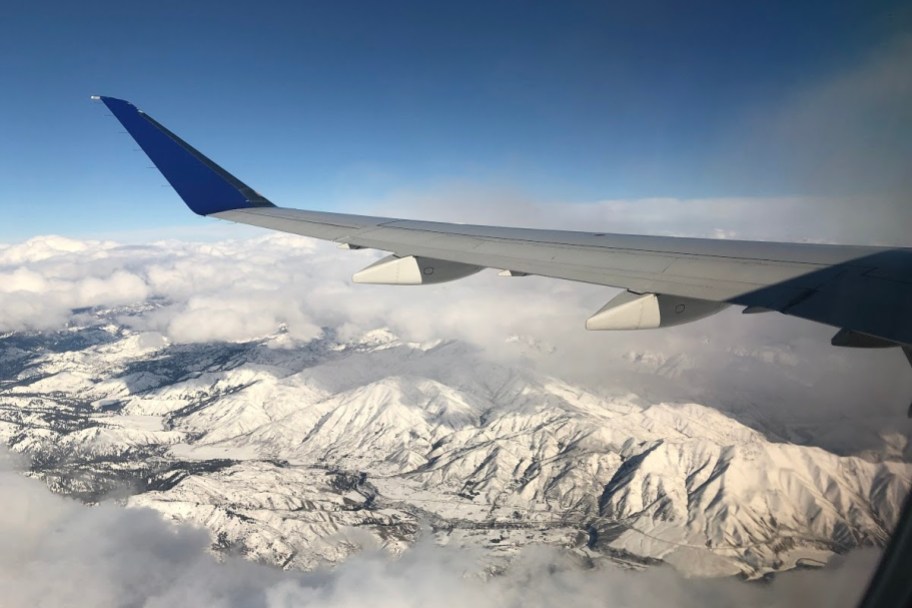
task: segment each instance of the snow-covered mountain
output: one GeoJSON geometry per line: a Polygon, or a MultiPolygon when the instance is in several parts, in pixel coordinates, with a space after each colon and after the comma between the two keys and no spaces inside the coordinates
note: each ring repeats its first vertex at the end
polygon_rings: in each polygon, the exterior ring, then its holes
{"type": "MultiPolygon", "coordinates": [[[[432,535],[441,543],[483,547],[494,569],[524,545],[543,543],[561,546],[585,561],[612,560],[636,567],[661,561],[695,575],[736,574],[751,578],[798,566],[822,564],[835,552],[885,543],[912,476],[911,466],[898,459],[841,456],[816,447],[791,444],[772,431],[748,427],[716,409],[696,403],[652,402],[640,396],[579,386],[523,368],[493,363],[477,350],[459,342],[406,343],[383,328],[349,340],[326,328],[322,337],[300,345],[283,333],[254,342],[174,345],[158,334],[130,331],[129,309],[94,312],[94,321],[53,333],[12,333],[0,337],[0,436],[13,450],[30,456],[32,474],[45,479],[53,490],[91,501],[111,496],[211,530],[214,548],[295,569],[340,561],[364,547],[381,546],[397,552],[421,536],[432,535]]],[[[684,362],[654,361],[671,378],[684,362]]]]}

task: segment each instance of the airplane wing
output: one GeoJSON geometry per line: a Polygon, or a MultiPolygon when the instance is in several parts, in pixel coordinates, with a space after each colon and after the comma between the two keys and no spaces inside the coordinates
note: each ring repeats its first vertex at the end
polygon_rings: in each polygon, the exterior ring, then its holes
{"type": "Polygon", "coordinates": [[[721,240],[479,226],[280,208],[213,162],[131,103],[110,97],[92,97],[103,101],[187,204],[196,214],[332,241],[351,249],[372,248],[393,254],[353,275],[354,282],[411,285],[438,283],[467,276],[485,268],[496,268],[511,276],[536,275],[626,289],[586,321],[588,329],[637,329],[663,327],[699,319],[730,305],[745,306],[745,312],[776,311],[840,328],[832,340],[835,345],[863,347],[903,346],[912,363],[912,249],[856,246],[721,240]]]}

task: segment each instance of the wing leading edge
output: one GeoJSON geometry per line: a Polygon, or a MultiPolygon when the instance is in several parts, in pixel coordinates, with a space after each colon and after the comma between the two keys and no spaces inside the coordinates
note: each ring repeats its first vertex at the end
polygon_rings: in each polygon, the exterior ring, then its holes
{"type": "Polygon", "coordinates": [[[845,346],[904,346],[908,355],[912,350],[912,249],[683,238],[512,228],[442,223],[283,208],[274,205],[127,101],[99,96],[190,208],[197,214],[336,242],[352,249],[373,248],[394,254],[354,275],[356,282],[406,284],[435,283],[467,276],[483,268],[499,268],[514,276],[537,275],[627,289],[588,320],[589,329],[628,329],[661,327],[695,320],[732,304],[746,307],[746,312],[776,311],[840,328],[833,344],[845,346]]]}

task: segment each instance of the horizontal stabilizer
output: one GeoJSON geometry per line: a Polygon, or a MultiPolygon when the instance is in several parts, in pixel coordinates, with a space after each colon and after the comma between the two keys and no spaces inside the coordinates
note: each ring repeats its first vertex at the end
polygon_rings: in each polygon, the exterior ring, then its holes
{"type": "Polygon", "coordinates": [[[159,123],[127,101],[103,96],[93,96],[92,99],[100,99],[120,122],[181,197],[190,209],[201,216],[218,212],[255,207],[273,207],[272,203],[192,147],[159,123]]]}

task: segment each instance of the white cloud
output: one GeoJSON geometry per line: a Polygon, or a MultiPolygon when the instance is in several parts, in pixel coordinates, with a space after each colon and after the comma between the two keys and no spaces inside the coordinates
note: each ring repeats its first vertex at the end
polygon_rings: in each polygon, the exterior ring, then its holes
{"type": "MultiPolygon", "coordinates": [[[[776,314],[743,316],[734,308],[697,323],[664,330],[640,332],[586,332],[582,322],[616,293],[608,288],[533,277],[503,279],[490,270],[453,283],[425,287],[353,286],[349,276],[381,254],[338,250],[333,245],[295,236],[272,233],[255,238],[198,243],[172,241],[135,245],[41,237],[0,250],[0,331],[59,329],[73,317],[72,309],[138,304],[152,298],[159,304],[122,318],[135,330],[159,332],[173,342],[254,340],[282,329],[298,344],[319,336],[322,327],[341,328],[351,337],[382,326],[411,341],[461,339],[482,347],[490,356],[540,367],[544,372],[610,389],[639,392],[655,399],[692,399],[754,419],[802,421],[815,426],[818,436],[827,423],[830,449],[881,445],[878,432],[911,430],[903,412],[912,384],[906,362],[898,352],[838,349],[827,344],[834,329],[776,314]],[[848,433],[839,419],[863,422],[864,430],[848,433]]],[[[793,225],[801,225],[806,211],[801,203],[789,200],[607,202],[589,206],[565,205],[558,220],[549,206],[515,203],[512,210],[488,205],[491,221],[523,216],[528,223],[564,227],[598,226],[644,232],[675,232],[700,236],[724,229],[726,235],[779,238],[793,225]],[[763,224],[764,205],[780,210],[776,220],[763,224]]],[[[828,240],[839,235],[836,222],[808,236],[815,240],[828,240]]],[[[439,213],[451,207],[429,195],[439,213]]],[[[462,206],[469,220],[483,215],[462,206]]]]}
{"type": "Polygon", "coordinates": [[[101,249],[113,246],[113,243],[95,241],[89,243],[55,235],[51,235],[27,240],[20,244],[0,246],[0,263],[4,265],[39,261],[61,255],[83,252],[91,248],[101,249]]]}
{"type": "Polygon", "coordinates": [[[255,339],[273,333],[280,327],[286,327],[291,337],[305,342],[321,335],[321,328],[314,324],[298,302],[287,300],[279,289],[260,289],[238,293],[228,291],[205,296],[193,296],[168,324],[166,331],[173,341],[184,342],[232,341],[255,339]]]}
{"type": "Polygon", "coordinates": [[[115,306],[143,301],[150,294],[145,279],[123,269],[111,270],[108,264],[99,264],[91,259],[91,254],[99,252],[96,244],[84,243],[85,248],[65,252],[59,251],[53,256],[46,256],[46,251],[41,251],[32,262],[7,270],[0,265],[0,330],[43,329],[58,327],[64,323],[73,309],[100,306],[115,306]],[[79,265],[74,258],[88,257],[79,265]]]}
{"type": "Polygon", "coordinates": [[[542,548],[524,553],[504,574],[484,580],[473,553],[422,542],[397,559],[380,552],[365,552],[332,569],[307,573],[285,572],[230,556],[220,563],[208,552],[210,541],[207,532],[184,525],[168,525],[155,511],[123,508],[107,502],[93,508],[52,494],[40,482],[21,476],[4,463],[6,452],[0,452],[0,597],[7,608],[82,606],[163,608],[174,606],[342,608],[367,605],[380,607],[548,607],[558,605],[589,606],[803,606],[807,605],[852,606],[860,595],[878,557],[874,551],[856,552],[823,571],[787,573],[771,584],[748,584],[730,580],[687,580],[667,568],[652,568],[640,573],[610,566],[588,571],[554,551],[542,548]]]}

